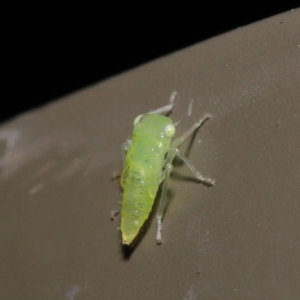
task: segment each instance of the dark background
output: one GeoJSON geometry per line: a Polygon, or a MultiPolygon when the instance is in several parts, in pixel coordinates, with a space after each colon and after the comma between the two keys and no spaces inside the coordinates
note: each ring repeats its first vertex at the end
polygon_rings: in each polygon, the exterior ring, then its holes
{"type": "MultiPolygon", "coordinates": [[[[148,10],[147,3],[143,3],[143,8],[133,7],[123,11],[120,6],[113,9],[104,9],[88,8],[86,15],[79,6],[76,13],[70,10],[62,11],[58,8],[34,8],[39,14],[32,12],[28,14],[23,13],[21,8],[5,27],[5,38],[1,37],[5,54],[3,58],[3,66],[9,66],[1,69],[5,76],[4,87],[5,95],[2,99],[2,107],[0,115],[0,122],[5,121],[25,111],[39,106],[90,85],[159,57],[220,34],[291,9],[299,6],[299,1],[283,1],[282,3],[272,4],[272,7],[243,3],[239,6],[226,4],[226,8],[220,8],[215,2],[199,8],[182,3],[183,7],[176,7],[174,11],[161,12],[159,6],[152,12],[148,10]],[[139,9],[139,16],[135,13],[139,9]]],[[[31,9],[26,7],[27,11],[31,9]]]]}

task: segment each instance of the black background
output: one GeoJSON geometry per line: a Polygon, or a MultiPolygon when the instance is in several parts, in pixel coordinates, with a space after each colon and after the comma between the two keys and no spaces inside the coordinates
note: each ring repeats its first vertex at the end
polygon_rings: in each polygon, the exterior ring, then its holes
{"type": "Polygon", "coordinates": [[[95,83],[162,56],[217,35],[297,7],[299,2],[284,1],[270,6],[244,2],[239,5],[233,4],[222,8],[217,4],[212,2],[205,5],[192,6],[183,2],[174,9],[170,5],[170,11],[163,11],[161,7],[154,7],[154,4],[140,3],[140,7],[135,6],[122,8],[117,5],[112,8],[80,7],[75,8],[47,7],[20,7],[8,16],[9,20],[4,27],[4,34],[2,38],[2,48],[4,52],[2,64],[3,86],[3,93],[1,104],[0,122],[5,121],[25,111],[39,106],[89,85],[95,83]]]}

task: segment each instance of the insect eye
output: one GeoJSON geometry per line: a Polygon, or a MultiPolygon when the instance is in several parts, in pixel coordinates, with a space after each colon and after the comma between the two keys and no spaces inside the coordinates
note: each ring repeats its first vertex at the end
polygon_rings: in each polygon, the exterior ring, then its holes
{"type": "Polygon", "coordinates": [[[137,116],[134,120],[133,125],[136,126],[141,120],[143,116],[144,115],[141,115],[137,116]]]}
{"type": "Polygon", "coordinates": [[[164,131],[166,137],[170,138],[174,136],[175,132],[175,126],[172,124],[168,124],[170,125],[165,126],[164,131]]]}

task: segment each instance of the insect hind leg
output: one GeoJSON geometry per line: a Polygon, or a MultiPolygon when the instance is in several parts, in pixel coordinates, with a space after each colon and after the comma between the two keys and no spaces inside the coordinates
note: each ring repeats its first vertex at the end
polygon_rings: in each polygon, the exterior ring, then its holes
{"type": "Polygon", "coordinates": [[[173,167],[171,163],[167,163],[164,172],[164,179],[162,191],[158,209],[157,214],[157,231],[156,238],[157,244],[161,244],[163,243],[161,235],[162,229],[162,219],[165,205],[166,201],[167,190],[169,177],[173,167]]]}
{"type": "Polygon", "coordinates": [[[176,97],[177,93],[175,90],[171,95],[170,97],[169,104],[157,109],[153,111],[149,112],[149,114],[159,114],[172,111],[174,105],[174,101],[176,97]]]}

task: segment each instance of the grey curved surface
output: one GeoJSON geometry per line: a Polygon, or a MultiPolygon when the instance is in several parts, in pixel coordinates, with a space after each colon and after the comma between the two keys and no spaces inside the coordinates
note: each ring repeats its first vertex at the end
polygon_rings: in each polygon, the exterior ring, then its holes
{"type": "MultiPolygon", "coordinates": [[[[299,299],[300,295],[300,107],[300,10],[297,9],[228,33],[168,56],[64,98],[50,105],[23,115],[1,126],[0,131],[0,193],[0,226],[1,234],[0,299],[214,299],[299,299]],[[179,94],[172,117],[175,121],[182,120],[178,126],[178,136],[205,112],[210,112],[214,118],[200,129],[189,152],[189,158],[204,175],[215,178],[218,184],[212,188],[195,183],[186,167],[182,165],[176,167],[170,186],[171,200],[164,219],[163,246],[157,246],[155,242],[155,218],[150,219],[149,227],[129,256],[121,247],[117,221],[112,223],[109,218],[110,211],[117,208],[121,193],[118,181],[110,181],[110,174],[121,167],[120,146],[131,131],[134,117],[166,103],[173,90],[179,94]],[[192,112],[188,117],[188,109],[192,102],[192,112]]],[[[182,149],[188,149],[188,142],[182,149]]]]}

